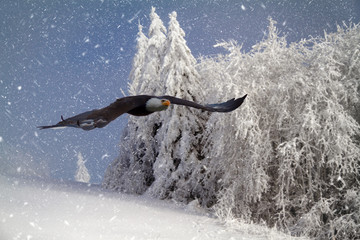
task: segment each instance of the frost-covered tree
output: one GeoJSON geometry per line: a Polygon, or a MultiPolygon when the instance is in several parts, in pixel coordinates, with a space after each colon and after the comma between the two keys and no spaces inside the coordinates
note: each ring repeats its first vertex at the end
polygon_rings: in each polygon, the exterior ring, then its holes
{"type": "Polygon", "coordinates": [[[355,121],[350,107],[359,101],[359,75],[351,74],[358,72],[360,67],[357,50],[360,34],[358,25],[345,32],[340,31],[332,36],[322,39],[301,41],[288,46],[285,38],[278,36],[274,21],[270,20],[268,37],[254,47],[250,53],[242,53],[241,48],[233,42],[222,44],[230,53],[213,61],[207,58],[199,68],[212,68],[213,74],[206,77],[218,89],[223,89],[219,95],[228,97],[235,93],[248,93],[248,98],[240,110],[227,115],[212,115],[207,124],[208,137],[206,154],[213,161],[208,171],[220,174],[221,184],[215,209],[218,215],[224,218],[241,218],[249,221],[264,222],[271,226],[276,226],[297,235],[303,234],[323,239],[333,238],[354,239],[360,231],[360,196],[358,190],[360,186],[360,148],[356,138],[360,134],[359,123],[355,121]],[[218,82],[216,76],[221,76],[224,81],[218,82]]]}
{"type": "MultiPolygon", "coordinates": [[[[129,118],[128,128],[120,145],[120,156],[109,168],[105,178],[104,185],[109,188],[140,194],[147,190],[151,194],[163,198],[174,198],[178,200],[187,202],[197,198],[204,189],[201,182],[204,177],[207,162],[202,153],[202,135],[205,123],[208,117],[208,113],[202,113],[198,110],[175,106],[165,112],[143,118],[133,117],[129,118]]],[[[153,57],[149,59],[147,55],[154,56],[154,51],[147,50],[143,67],[150,66],[148,62],[156,63],[160,62],[159,77],[162,84],[161,88],[157,88],[157,93],[170,95],[203,103],[204,97],[203,89],[199,82],[200,77],[195,68],[196,61],[186,44],[184,32],[176,19],[176,14],[174,11],[170,16],[168,34],[163,47],[163,54],[157,56],[157,60],[153,57]]],[[[149,89],[150,86],[155,87],[152,82],[143,80],[141,89],[149,89]]],[[[161,33],[165,31],[154,31],[153,21],[148,34],[161,33]]],[[[147,78],[147,69],[141,74],[140,79],[147,78]]],[[[155,22],[159,20],[152,11],[152,18],[155,22]]],[[[135,94],[149,93],[156,94],[156,92],[143,92],[139,91],[135,94]]],[[[149,49],[151,44],[151,38],[149,38],[149,49]]]]}
{"type": "MultiPolygon", "coordinates": [[[[305,235],[320,239],[355,239],[360,231],[360,137],[359,114],[360,30],[359,25],[339,28],[337,33],[325,34],[324,38],[305,40],[289,45],[284,37],[279,36],[274,21],[270,19],[268,34],[264,40],[255,45],[249,53],[244,53],[236,42],[232,41],[217,44],[229,50],[228,54],[204,58],[197,64],[186,44],[183,31],[176,20],[176,13],[171,13],[168,33],[161,46],[151,42],[150,33],[162,33],[166,30],[149,31],[149,44],[145,54],[143,66],[139,65],[142,73],[136,77],[139,81],[134,89],[136,94],[168,94],[200,102],[215,102],[248,94],[246,101],[238,110],[225,114],[208,114],[176,105],[169,110],[143,118],[129,118],[128,127],[120,144],[120,156],[108,169],[104,184],[108,188],[137,193],[148,192],[154,196],[186,202],[197,199],[203,207],[212,207],[218,216],[225,220],[238,218],[251,222],[265,223],[296,235],[305,235]],[[157,75],[156,82],[146,77],[152,74],[157,75]]],[[[152,10],[153,22],[159,21],[152,10]]]]}
{"type": "MultiPolygon", "coordinates": [[[[104,179],[104,186],[108,188],[134,193],[140,194],[144,193],[154,180],[153,171],[152,167],[156,157],[156,150],[154,137],[160,125],[160,117],[157,113],[146,117],[137,117],[129,116],[128,125],[127,129],[123,134],[123,138],[120,143],[120,155],[109,167],[104,179]]],[[[133,67],[130,76],[129,92],[134,95],[142,94],[155,95],[163,95],[165,90],[161,82],[160,73],[166,38],[166,29],[163,23],[155,11],[153,7],[150,14],[151,22],[147,39],[142,32],[142,27],[139,27],[139,32],[137,40],[137,53],[133,62],[133,67]]]]}
{"type": "Polygon", "coordinates": [[[77,164],[77,170],[74,177],[76,181],[80,182],[89,183],[90,179],[90,175],[88,171],[88,170],[85,165],[86,161],[84,161],[83,157],[80,151],[77,156],[78,159],[77,164]]]}
{"type": "Polygon", "coordinates": [[[142,77],[144,70],[144,64],[147,48],[148,50],[148,39],[145,35],[142,30],[143,26],[139,24],[138,27],[139,30],[137,38],[137,52],[134,57],[133,62],[132,69],[129,77],[131,81],[131,84],[129,84],[129,91],[130,95],[136,95],[140,93],[140,89],[141,85],[142,77]]]}
{"type": "Polygon", "coordinates": [[[360,102],[358,98],[360,94],[360,43],[359,26],[352,27],[344,24],[343,27],[338,26],[338,30],[337,33],[325,34],[324,41],[315,45],[313,50],[315,58],[321,58],[329,73],[331,73],[333,79],[336,79],[344,84],[347,91],[347,98],[342,98],[341,101],[346,108],[351,111],[357,121],[360,123],[360,102]]]}
{"type": "Polygon", "coordinates": [[[156,10],[153,6],[150,15],[151,24],[150,25],[148,35],[148,44],[144,58],[143,71],[141,74],[141,85],[138,90],[137,94],[148,94],[159,95],[163,94],[163,86],[160,80],[160,74],[162,58],[164,51],[164,47],[166,39],[166,29],[162,21],[155,11],[156,10]]]}
{"type": "MultiPolygon", "coordinates": [[[[155,136],[158,152],[154,166],[154,173],[155,181],[151,186],[148,192],[161,198],[173,198],[178,200],[187,202],[196,198],[197,185],[199,180],[196,176],[200,175],[203,157],[201,144],[204,127],[208,114],[195,109],[186,108],[181,106],[173,106],[172,108],[161,113],[161,126],[155,136]]],[[[177,14],[174,12],[169,15],[170,18],[167,38],[161,71],[161,77],[165,90],[165,94],[198,102],[204,102],[204,96],[203,89],[200,83],[200,77],[195,68],[196,60],[192,55],[190,49],[186,46],[185,33],[181,28],[176,18],[177,14]]]]}

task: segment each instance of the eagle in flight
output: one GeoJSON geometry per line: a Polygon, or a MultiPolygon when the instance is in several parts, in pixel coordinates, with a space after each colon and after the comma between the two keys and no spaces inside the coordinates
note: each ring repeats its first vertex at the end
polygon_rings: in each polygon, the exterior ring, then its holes
{"type": "Polygon", "coordinates": [[[232,99],[222,103],[202,105],[191,101],[170,96],[162,96],[138,95],[136,96],[131,96],[120,98],[106,107],[85,112],[69,118],[65,119],[61,116],[61,121],[54,125],[46,126],[39,126],[40,129],[57,128],[70,127],[81,128],[84,130],[91,130],[95,128],[102,128],[123,114],[126,113],[137,116],[145,116],[156,112],[165,110],[172,104],[182,105],[199,109],[211,112],[229,112],[238,108],[244,101],[247,95],[237,99],[232,99]]]}

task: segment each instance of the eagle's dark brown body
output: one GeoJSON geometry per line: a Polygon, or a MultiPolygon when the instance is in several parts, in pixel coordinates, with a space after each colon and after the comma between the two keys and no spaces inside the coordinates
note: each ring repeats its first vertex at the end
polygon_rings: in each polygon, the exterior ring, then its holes
{"type": "Polygon", "coordinates": [[[229,112],[234,110],[242,104],[247,95],[237,99],[232,99],[226,102],[217,104],[201,105],[194,102],[170,96],[161,96],[161,97],[146,95],[139,95],[137,96],[130,96],[118,99],[106,107],[100,109],[96,109],[82,113],[70,118],[64,119],[55,125],[45,126],[39,126],[40,129],[68,127],[72,127],[81,128],[85,130],[90,130],[96,128],[102,128],[121,115],[125,113],[137,116],[145,116],[157,111],[165,110],[170,104],[182,105],[212,112],[229,112]]]}

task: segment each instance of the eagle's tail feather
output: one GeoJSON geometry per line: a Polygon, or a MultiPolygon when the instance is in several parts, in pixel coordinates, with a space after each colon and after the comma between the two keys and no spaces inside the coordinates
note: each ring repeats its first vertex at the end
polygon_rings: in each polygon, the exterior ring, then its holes
{"type": "Polygon", "coordinates": [[[66,126],[57,124],[55,125],[44,126],[40,126],[36,127],[42,130],[43,129],[50,129],[51,128],[56,129],[54,128],[58,129],[68,127],[66,126]]]}

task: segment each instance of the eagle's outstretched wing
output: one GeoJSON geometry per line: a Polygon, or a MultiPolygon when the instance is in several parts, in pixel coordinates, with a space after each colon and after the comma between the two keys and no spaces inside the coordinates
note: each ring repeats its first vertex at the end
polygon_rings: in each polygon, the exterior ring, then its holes
{"type": "Polygon", "coordinates": [[[79,114],[69,118],[65,119],[61,116],[62,121],[61,121],[54,125],[46,126],[39,126],[40,129],[57,128],[70,127],[81,128],[84,130],[91,130],[95,128],[100,128],[104,127],[119,116],[145,104],[147,100],[152,96],[140,95],[138,96],[130,96],[118,99],[114,102],[108,106],[100,109],[96,109],[79,114]]]}
{"type": "Polygon", "coordinates": [[[240,106],[243,102],[245,99],[247,95],[244,95],[243,97],[236,99],[234,98],[222,103],[212,104],[203,105],[190,101],[170,96],[163,96],[159,98],[161,98],[168,99],[171,103],[172,104],[182,105],[187,106],[212,112],[229,112],[234,110],[240,106]]]}

